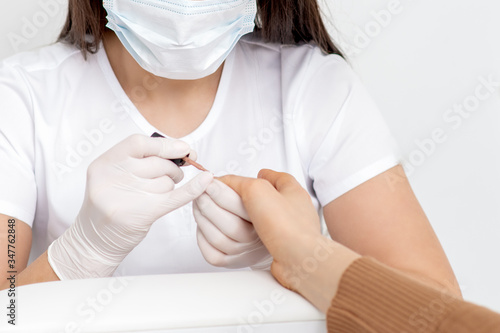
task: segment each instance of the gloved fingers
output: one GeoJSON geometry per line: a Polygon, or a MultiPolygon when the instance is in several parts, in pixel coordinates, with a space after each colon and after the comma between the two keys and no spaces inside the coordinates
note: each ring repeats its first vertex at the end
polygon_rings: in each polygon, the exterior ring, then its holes
{"type": "Polygon", "coordinates": [[[175,189],[175,184],[173,180],[168,176],[164,176],[151,179],[140,179],[139,181],[135,182],[129,186],[131,191],[137,192],[142,191],[146,193],[158,194],[162,194],[170,192],[175,189]]]}
{"type": "Polygon", "coordinates": [[[190,153],[191,149],[187,143],[180,140],[172,140],[167,138],[155,137],[149,137],[144,135],[136,134],[127,138],[121,143],[117,145],[117,153],[137,158],[142,158],[150,156],[157,156],[162,158],[171,159],[182,158],[186,156],[190,153]]]}
{"type": "Polygon", "coordinates": [[[201,214],[199,208],[194,206],[197,205],[195,201],[193,203],[193,213],[198,227],[205,237],[209,244],[223,253],[231,255],[235,254],[239,254],[245,252],[249,250],[254,246],[254,242],[244,243],[238,242],[232,239],[222,232],[209,220],[201,214]]]}
{"type": "Polygon", "coordinates": [[[199,227],[197,227],[197,242],[203,256],[208,263],[214,266],[219,267],[226,267],[226,261],[227,255],[218,250],[211,245],[207,240],[203,234],[199,227]]]}
{"type": "Polygon", "coordinates": [[[209,172],[204,172],[199,174],[182,186],[167,193],[163,194],[159,194],[151,197],[151,200],[155,203],[151,205],[156,216],[160,217],[178,208],[183,206],[192,201],[202,194],[213,179],[213,175],[209,172]]]}
{"type": "Polygon", "coordinates": [[[208,194],[204,193],[195,200],[196,205],[193,205],[193,211],[200,214],[213,223],[215,227],[219,229],[224,234],[238,242],[251,242],[259,238],[252,224],[244,220],[231,212],[220,207],[208,194]]]}
{"type": "Polygon", "coordinates": [[[207,193],[217,205],[230,212],[250,222],[250,219],[246,210],[239,195],[231,188],[227,185],[220,181],[216,179],[207,188],[207,193]]]}
{"type": "Polygon", "coordinates": [[[155,156],[152,156],[140,159],[135,158],[131,158],[127,160],[124,167],[128,169],[131,173],[138,177],[145,179],[152,179],[164,176],[169,176],[173,181],[176,184],[180,182],[183,179],[184,175],[183,171],[174,163],[172,161],[155,156]]]}
{"type": "Polygon", "coordinates": [[[267,264],[267,260],[270,256],[268,251],[260,241],[255,244],[254,248],[243,253],[237,255],[233,255],[227,258],[226,257],[227,268],[235,268],[250,267],[253,269],[264,269],[268,268],[267,264]]]}
{"type": "Polygon", "coordinates": [[[264,246],[259,247],[244,253],[232,255],[226,254],[220,251],[211,245],[199,227],[197,229],[197,241],[203,256],[208,263],[217,267],[223,267],[233,269],[249,267],[259,263],[268,253],[264,246]]]}
{"type": "Polygon", "coordinates": [[[191,149],[189,153],[189,155],[188,155],[191,160],[196,161],[198,156],[196,151],[192,149],[191,149]]]}
{"type": "Polygon", "coordinates": [[[273,261],[273,257],[270,254],[266,248],[264,253],[264,250],[260,250],[263,252],[260,254],[263,258],[258,262],[250,266],[252,270],[270,270],[273,261]]]}

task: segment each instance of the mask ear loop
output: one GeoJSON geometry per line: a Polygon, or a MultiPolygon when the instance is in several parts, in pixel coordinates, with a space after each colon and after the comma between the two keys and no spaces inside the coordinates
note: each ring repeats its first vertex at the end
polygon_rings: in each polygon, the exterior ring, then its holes
{"type": "MultiPolygon", "coordinates": [[[[203,167],[203,166],[189,158],[189,154],[183,158],[179,159],[170,159],[173,163],[180,167],[183,166],[187,165],[191,165],[198,169],[202,171],[209,171],[203,167]]],[[[153,137],[160,137],[164,138],[164,136],[156,132],[155,132],[150,136],[153,137]]]]}

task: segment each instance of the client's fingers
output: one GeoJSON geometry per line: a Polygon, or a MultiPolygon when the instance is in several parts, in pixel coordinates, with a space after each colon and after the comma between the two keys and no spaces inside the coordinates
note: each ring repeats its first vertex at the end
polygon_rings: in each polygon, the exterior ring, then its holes
{"type": "Polygon", "coordinates": [[[260,179],[264,179],[270,182],[276,189],[279,193],[286,197],[290,204],[295,205],[298,207],[310,208],[305,206],[312,203],[309,193],[303,188],[293,176],[287,173],[279,172],[274,171],[269,169],[263,169],[259,172],[258,177],[260,179]]]}
{"type": "Polygon", "coordinates": [[[258,175],[258,179],[264,179],[270,182],[280,193],[289,190],[293,190],[297,187],[301,187],[300,185],[293,176],[287,173],[281,172],[277,172],[273,170],[267,169],[261,169],[258,175]]]}
{"type": "Polygon", "coordinates": [[[229,186],[230,187],[242,197],[246,186],[244,185],[255,180],[254,178],[250,178],[241,176],[231,175],[226,175],[221,177],[216,177],[216,179],[229,186]]]}
{"type": "Polygon", "coordinates": [[[269,210],[269,208],[275,206],[282,199],[280,195],[272,185],[266,180],[249,178],[231,175],[227,175],[217,179],[230,187],[241,196],[244,205],[252,222],[256,218],[262,218],[267,216],[273,210],[269,210]],[[264,207],[268,207],[265,210],[264,207]]]}
{"type": "Polygon", "coordinates": [[[223,182],[234,190],[241,196],[243,203],[256,230],[262,240],[271,252],[271,243],[277,244],[276,240],[280,239],[283,234],[283,230],[287,230],[286,224],[289,220],[287,217],[289,213],[289,206],[285,200],[267,180],[259,179],[255,179],[229,175],[218,179],[223,182]]]}
{"type": "Polygon", "coordinates": [[[228,211],[248,221],[249,219],[248,215],[243,205],[241,200],[240,195],[227,185],[220,181],[214,178],[214,181],[207,187],[206,192],[210,197],[217,205],[223,209],[228,211]]]}

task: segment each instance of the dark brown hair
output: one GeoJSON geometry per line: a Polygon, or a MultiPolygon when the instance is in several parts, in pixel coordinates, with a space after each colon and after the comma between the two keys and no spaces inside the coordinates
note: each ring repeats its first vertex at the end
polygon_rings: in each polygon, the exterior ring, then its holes
{"type": "MultiPolygon", "coordinates": [[[[328,33],[321,17],[317,0],[257,0],[256,30],[260,33],[264,41],[282,44],[296,44],[314,42],[327,54],[343,54],[334,43],[328,33]]],[[[59,37],[59,40],[76,46],[86,56],[87,52],[96,53],[103,36],[107,24],[106,13],[101,0],[69,0],[69,10],[66,22],[59,37]],[[92,38],[87,38],[89,34],[92,38]]]]}

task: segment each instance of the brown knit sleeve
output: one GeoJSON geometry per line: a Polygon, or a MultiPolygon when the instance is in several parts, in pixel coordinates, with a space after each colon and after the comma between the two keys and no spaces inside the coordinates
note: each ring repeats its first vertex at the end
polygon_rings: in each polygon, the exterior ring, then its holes
{"type": "Polygon", "coordinates": [[[347,269],[342,278],[336,295],[327,314],[328,333],[352,333],[377,332],[381,333],[444,332],[454,333],[477,332],[491,333],[500,331],[500,315],[489,310],[460,300],[442,291],[429,287],[369,258],[364,257],[357,260],[347,269]]]}

